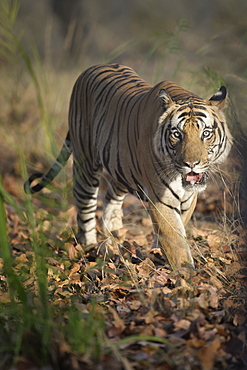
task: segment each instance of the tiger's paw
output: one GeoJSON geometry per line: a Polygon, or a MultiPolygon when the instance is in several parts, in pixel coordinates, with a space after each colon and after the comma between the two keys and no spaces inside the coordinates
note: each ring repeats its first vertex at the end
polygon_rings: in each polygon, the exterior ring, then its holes
{"type": "Polygon", "coordinates": [[[112,232],[120,229],[123,227],[122,218],[123,213],[122,212],[121,204],[114,204],[110,202],[106,205],[104,212],[104,214],[102,218],[102,225],[103,231],[106,235],[110,235],[112,232]]]}
{"type": "Polygon", "coordinates": [[[117,215],[113,215],[110,219],[105,218],[104,217],[102,221],[103,223],[103,230],[104,234],[108,235],[112,234],[113,231],[116,231],[122,228],[123,227],[122,218],[117,215]]]}
{"type": "Polygon", "coordinates": [[[83,248],[85,250],[92,248],[97,242],[96,230],[90,230],[92,231],[84,232],[78,232],[77,236],[76,234],[76,239],[77,241],[83,248]]]}

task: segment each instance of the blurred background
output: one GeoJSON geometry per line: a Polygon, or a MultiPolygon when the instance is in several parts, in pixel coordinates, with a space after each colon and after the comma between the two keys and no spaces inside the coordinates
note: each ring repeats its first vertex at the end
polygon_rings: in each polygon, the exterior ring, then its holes
{"type": "MultiPolygon", "coordinates": [[[[230,128],[235,137],[238,156],[232,155],[232,161],[237,172],[242,171],[242,163],[244,158],[247,113],[246,94],[247,68],[247,4],[246,0],[117,0],[23,0],[19,1],[0,0],[1,13],[0,42],[0,105],[0,152],[1,158],[0,171],[5,177],[21,175],[19,161],[21,152],[30,171],[47,168],[57,154],[67,130],[67,115],[71,90],[78,75],[86,68],[97,63],[117,62],[131,66],[142,77],[152,84],[165,80],[172,80],[184,88],[190,90],[204,98],[209,98],[225,83],[229,93],[227,115],[230,128]]],[[[232,181],[236,179],[236,175],[232,174],[232,181]]],[[[247,178],[244,172],[243,179],[247,178]]]]}
{"type": "Polygon", "coordinates": [[[236,74],[243,78],[247,76],[246,61],[246,45],[247,41],[246,26],[247,4],[245,0],[210,0],[206,2],[202,0],[176,0],[172,1],[156,0],[117,0],[34,0],[22,0],[16,24],[17,28],[23,35],[23,41],[27,44],[35,44],[44,63],[49,63],[56,68],[69,68],[78,64],[83,68],[88,64],[112,61],[117,59],[124,63],[132,63],[136,69],[144,62],[150,62],[150,68],[157,68],[157,64],[163,67],[164,76],[174,74],[178,66],[182,70],[187,66],[193,67],[194,72],[204,67],[211,68],[224,76],[232,74],[236,74]],[[176,54],[177,58],[167,60],[170,54],[176,54]]]}

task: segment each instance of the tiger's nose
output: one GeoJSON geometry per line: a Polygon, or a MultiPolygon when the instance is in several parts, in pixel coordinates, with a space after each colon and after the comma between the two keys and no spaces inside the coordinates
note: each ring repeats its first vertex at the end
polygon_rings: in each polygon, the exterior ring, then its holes
{"type": "Polygon", "coordinates": [[[192,169],[193,168],[201,162],[199,161],[184,161],[184,164],[188,167],[192,169]]]}

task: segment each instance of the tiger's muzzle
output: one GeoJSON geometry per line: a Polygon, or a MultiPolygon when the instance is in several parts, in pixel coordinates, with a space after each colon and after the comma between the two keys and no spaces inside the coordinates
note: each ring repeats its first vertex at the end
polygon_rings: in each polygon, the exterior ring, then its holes
{"type": "Polygon", "coordinates": [[[180,167],[180,172],[182,172],[182,182],[184,187],[186,188],[197,187],[198,190],[200,190],[200,187],[205,188],[206,182],[208,177],[205,171],[205,167],[204,169],[200,168],[200,161],[196,161],[194,162],[184,162],[184,166],[180,167]]]}

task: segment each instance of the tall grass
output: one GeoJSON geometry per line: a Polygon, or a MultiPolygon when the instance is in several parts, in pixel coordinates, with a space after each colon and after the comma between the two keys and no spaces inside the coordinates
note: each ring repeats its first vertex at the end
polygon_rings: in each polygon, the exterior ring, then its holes
{"type": "Polygon", "coordinates": [[[1,67],[6,69],[7,75],[11,69],[11,73],[9,76],[9,80],[13,79],[14,85],[9,97],[11,105],[17,101],[23,101],[24,85],[28,83],[33,89],[39,114],[40,128],[41,126],[44,132],[43,139],[43,146],[48,153],[52,153],[57,152],[57,147],[55,139],[51,132],[51,115],[47,107],[47,102],[49,95],[49,86],[46,79],[46,74],[43,68],[41,60],[37,49],[34,43],[31,42],[27,48],[22,41],[23,32],[16,30],[16,22],[20,6],[20,0],[15,0],[11,1],[7,0],[2,0],[0,4],[0,49],[1,67]]]}
{"type": "MultiPolygon", "coordinates": [[[[52,325],[51,313],[48,302],[47,291],[47,270],[44,252],[45,252],[44,245],[39,245],[35,231],[35,217],[31,210],[31,205],[30,198],[26,201],[27,223],[31,231],[32,237],[32,245],[34,253],[34,264],[37,288],[37,296],[26,288],[24,283],[23,276],[15,271],[14,262],[11,252],[11,245],[8,236],[8,230],[4,204],[7,202],[13,206],[17,214],[21,215],[21,207],[14,200],[4,189],[2,183],[0,185],[0,225],[1,239],[0,243],[1,247],[3,263],[3,273],[7,280],[7,289],[9,293],[9,301],[5,302],[0,301],[1,311],[1,320],[3,324],[2,329],[7,326],[9,333],[9,342],[5,345],[10,347],[7,349],[14,354],[14,361],[17,359],[21,351],[23,351],[23,345],[28,335],[35,336],[40,348],[36,347],[33,355],[39,359],[39,362],[46,362],[48,353],[51,329],[52,325]]],[[[6,347],[0,347],[0,351],[4,352],[6,347]]],[[[26,217],[23,213],[22,220],[26,219],[26,217]]],[[[2,353],[2,360],[4,357],[4,353],[2,353]]]]}
{"type": "MultiPolygon", "coordinates": [[[[16,34],[15,27],[17,16],[19,11],[20,3],[18,0],[9,1],[5,0],[1,2],[0,21],[0,54],[1,58],[11,65],[15,67],[21,62],[23,62],[25,67],[25,72],[27,72],[32,82],[35,89],[37,101],[42,116],[46,115],[45,114],[45,108],[43,100],[43,96],[41,85],[39,80],[39,76],[36,72],[34,66],[33,60],[29,54],[25,49],[22,43],[22,34],[16,34]]],[[[34,45],[32,47],[33,54],[37,64],[39,61],[38,54],[36,49],[34,45]]]]}
{"type": "MultiPolygon", "coordinates": [[[[50,253],[47,247],[49,241],[45,232],[44,221],[37,218],[30,195],[26,195],[20,204],[3,186],[0,180],[0,265],[1,283],[0,288],[4,294],[0,298],[0,369],[9,369],[13,364],[18,363],[20,356],[32,361],[38,366],[52,364],[56,369],[59,351],[56,347],[58,343],[57,334],[59,338],[64,338],[71,350],[83,355],[87,351],[94,360],[100,356],[103,343],[101,334],[104,326],[104,318],[94,304],[89,305],[84,317],[80,308],[69,299],[58,309],[57,305],[53,305],[53,291],[51,291],[47,272],[49,267],[47,259],[50,253]],[[28,238],[27,247],[25,264],[22,269],[18,270],[16,261],[12,249],[12,242],[9,237],[8,223],[6,215],[6,206],[10,207],[15,212],[23,226],[27,230],[28,238]],[[32,278],[31,284],[27,281],[32,278]]],[[[4,63],[4,68],[18,70],[19,65],[22,64],[22,73],[29,77],[34,89],[40,116],[40,123],[43,127],[45,132],[44,138],[49,142],[49,150],[44,142],[45,150],[56,151],[55,139],[51,136],[49,112],[46,107],[45,100],[47,89],[46,78],[36,48],[32,45],[31,53],[24,48],[21,34],[16,35],[15,26],[20,4],[17,0],[10,1],[4,0],[0,4],[0,57],[4,63]]],[[[24,179],[28,177],[23,156],[20,155],[19,171],[24,179]]]]}
{"type": "Polygon", "coordinates": [[[6,279],[5,298],[0,300],[0,347],[0,369],[8,369],[10,364],[15,364],[21,355],[39,366],[49,364],[56,366],[56,362],[59,358],[59,351],[54,355],[58,341],[57,336],[64,339],[71,349],[79,355],[86,355],[93,360],[98,360],[101,354],[104,343],[103,333],[104,329],[104,318],[103,313],[93,301],[83,314],[81,304],[76,304],[77,296],[65,301],[59,308],[53,304],[54,299],[53,294],[49,289],[49,285],[47,272],[48,268],[47,258],[50,254],[47,248],[48,240],[43,228],[43,220],[36,220],[30,196],[26,196],[23,209],[4,188],[0,182],[0,240],[1,256],[3,263],[3,269],[0,273],[6,279]],[[6,203],[11,205],[24,223],[29,233],[30,242],[25,271],[16,269],[16,264],[11,252],[12,248],[8,235],[8,228],[5,207],[6,203]],[[26,284],[27,279],[33,276],[32,286],[26,284]]]}

